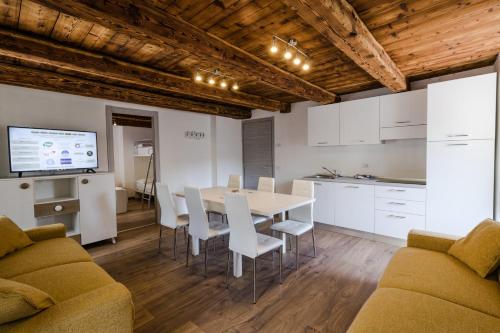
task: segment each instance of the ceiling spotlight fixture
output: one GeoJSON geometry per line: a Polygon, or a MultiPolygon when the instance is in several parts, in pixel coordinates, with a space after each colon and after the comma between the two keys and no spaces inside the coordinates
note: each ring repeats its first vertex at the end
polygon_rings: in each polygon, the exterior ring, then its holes
{"type": "Polygon", "coordinates": [[[302,70],[307,71],[310,69],[310,64],[308,61],[309,57],[302,51],[297,47],[298,42],[294,39],[290,39],[287,41],[283,39],[278,36],[274,35],[272,39],[272,45],[270,49],[271,53],[275,54],[279,51],[280,47],[277,45],[281,42],[284,46],[285,51],[283,54],[283,58],[286,60],[291,60],[293,57],[292,63],[297,66],[301,65],[303,62],[302,70]]]}
{"type": "Polygon", "coordinates": [[[198,68],[194,77],[194,81],[198,83],[205,83],[214,86],[216,85],[221,88],[226,89],[232,83],[232,90],[237,90],[240,88],[234,78],[228,75],[223,74],[219,69],[211,70],[212,71],[198,68]],[[206,73],[207,81],[203,82],[203,72],[206,73]]]}

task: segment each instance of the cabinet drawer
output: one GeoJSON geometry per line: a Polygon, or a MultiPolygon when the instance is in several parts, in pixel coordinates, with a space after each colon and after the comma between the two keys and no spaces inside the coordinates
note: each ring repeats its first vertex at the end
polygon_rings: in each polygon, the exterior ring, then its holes
{"type": "Polygon", "coordinates": [[[79,212],[80,208],[80,203],[78,199],[68,200],[60,201],[56,202],[40,203],[34,205],[34,213],[35,217],[40,217],[60,215],[79,212]]]}
{"type": "Polygon", "coordinates": [[[399,187],[387,186],[376,186],[375,192],[375,196],[381,198],[390,198],[403,200],[420,201],[425,201],[426,195],[426,190],[418,188],[399,187]]]}
{"type": "Polygon", "coordinates": [[[384,198],[375,198],[375,209],[379,210],[397,212],[407,213],[421,215],[425,215],[425,201],[412,201],[396,199],[384,198]]]}
{"type": "Polygon", "coordinates": [[[403,213],[396,213],[384,211],[376,210],[375,213],[375,233],[378,234],[402,239],[406,239],[409,231],[413,229],[425,230],[425,216],[403,213]]]}

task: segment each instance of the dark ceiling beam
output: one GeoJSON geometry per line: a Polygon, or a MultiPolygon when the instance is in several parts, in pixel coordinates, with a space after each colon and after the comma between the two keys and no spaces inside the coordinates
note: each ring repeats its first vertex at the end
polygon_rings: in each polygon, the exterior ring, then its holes
{"type": "Polygon", "coordinates": [[[99,24],[118,32],[126,34],[139,39],[184,50],[195,55],[203,62],[207,62],[229,74],[238,77],[245,77],[251,80],[258,80],[262,83],[308,100],[328,103],[336,100],[336,95],[297,76],[279,68],[223,40],[192,25],[145,1],[115,0],[67,0],[63,1],[49,0],[35,0],[35,2],[78,18],[99,24]]]}
{"type": "Polygon", "coordinates": [[[403,91],[407,89],[407,81],[404,75],[384,49],[378,42],[350,4],[345,0],[281,0],[293,10],[305,21],[325,37],[336,47],[352,60],[360,67],[385,86],[395,92],[403,91]]]}
{"type": "Polygon", "coordinates": [[[192,79],[170,74],[143,66],[129,63],[110,57],[70,47],[59,43],[29,36],[18,32],[0,28],[0,57],[22,61],[26,64],[48,66],[54,69],[63,69],[67,74],[115,80],[141,87],[158,90],[165,92],[185,95],[257,109],[261,109],[269,111],[279,111],[285,108],[281,102],[254,95],[247,94],[196,83],[192,79]]]}
{"type": "Polygon", "coordinates": [[[250,109],[207,102],[202,102],[138,90],[125,87],[119,87],[112,85],[48,71],[24,67],[0,62],[0,83],[5,84],[78,95],[124,102],[188,111],[228,117],[239,119],[247,119],[251,117],[251,111],[250,109]]]}

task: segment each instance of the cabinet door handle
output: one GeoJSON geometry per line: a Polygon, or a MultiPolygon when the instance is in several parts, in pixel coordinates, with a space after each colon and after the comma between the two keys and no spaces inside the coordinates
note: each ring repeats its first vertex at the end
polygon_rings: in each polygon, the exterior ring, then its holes
{"type": "Polygon", "coordinates": [[[467,134],[448,134],[447,137],[466,137],[469,135],[467,134]]]}
{"type": "Polygon", "coordinates": [[[402,206],[406,205],[406,203],[396,202],[389,202],[388,204],[394,205],[398,205],[402,206]]]}
{"type": "Polygon", "coordinates": [[[447,146],[468,146],[468,144],[466,143],[458,143],[454,144],[447,144],[447,146]]]}
{"type": "Polygon", "coordinates": [[[366,141],[364,140],[359,140],[359,142],[363,143],[364,142],[366,141]]]}
{"type": "Polygon", "coordinates": [[[28,183],[21,183],[20,186],[21,189],[25,190],[29,188],[30,186],[30,184],[28,183]]]}
{"type": "Polygon", "coordinates": [[[89,183],[89,180],[85,178],[83,179],[82,179],[81,183],[84,184],[84,185],[89,183]]]}
{"type": "Polygon", "coordinates": [[[322,184],[320,183],[315,183],[317,182],[313,183],[318,186],[322,186],[322,184]]]}
{"type": "Polygon", "coordinates": [[[412,121],[398,121],[395,123],[400,124],[410,123],[412,121]]]}
{"type": "Polygon", "coordinates": [[[329,143],[325,141],[323,142],[317,142],[317,144],[327,144],[329,143]]]}
{"type": "Polygon", "coordinates": [[[387,191],[394,192],[406,192],[406,190],[400,189],[390,189],[387,191]]]}
{"type": "Polygon", "coordinates": [[[356,189],[360,187],[358,186],[348,185],[344,187],[347,188],[351,188],[356,189]]]}
{"type": "Polygon", "coordinates": [[[392,215],[388,215],[387,217],[399,219],[405,219],[406,217],[407,216],[396,215],[390,214],[392,215]]]}

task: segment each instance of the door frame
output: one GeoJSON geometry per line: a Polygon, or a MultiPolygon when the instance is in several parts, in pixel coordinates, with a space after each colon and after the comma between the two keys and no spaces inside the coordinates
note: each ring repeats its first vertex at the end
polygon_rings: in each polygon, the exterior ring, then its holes
{"type": "Polygon", "coordinates": [[[275,178],[275,125],[274,116],[270,116],[272,117],[268,117],[246,120],[242,121],[242,155],[243,187],[245,188],[245,160],[244,129],[244,125],[247,123],[262,122],[271,121],[271,142],[272,164],[272,177],[275,178]]]}
{"type": "MultiPolygon", "coordinates": [[[[113,128],[112,114],[115,113],[140,116],[146,117],[150,117],[152,121],[152,129],[154,133],[153,140],[154,166],[154,177],[157,183],[161,181],[160,177],[161,173],[159,172],[160,168],[160,158],[159,154],[160,150],[159,148],[160,144],[159,135],[159,119],[157,111],[153,111],[106,105],[105,109],[106,113],[106,129],[107,143],[108,165],[108,172],[114,172],[114,151],[113,128]]],[[[155,210],[155,219],[157,224],[159,224],[159,206],[157,200],[157,195],[154,196],[155,210]]]]}

